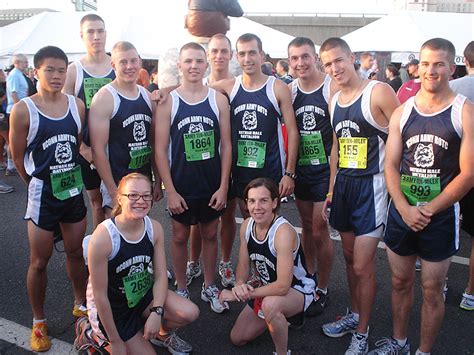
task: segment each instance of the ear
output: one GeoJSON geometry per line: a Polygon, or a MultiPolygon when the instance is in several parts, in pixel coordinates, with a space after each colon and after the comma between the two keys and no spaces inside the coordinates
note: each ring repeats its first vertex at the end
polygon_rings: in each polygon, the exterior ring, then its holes
{"type": "Polygon", "coordinates": [[[272,200],[272,211],[275,212],[278,205],[278,198],[276,198],[272,200]]]}
{"type": "Polygon", "coordinates": [[[452,63],[454,64],[450,64],[450,76],[451,76],[455,73],[456,69],[456,64],[452,63]]]}

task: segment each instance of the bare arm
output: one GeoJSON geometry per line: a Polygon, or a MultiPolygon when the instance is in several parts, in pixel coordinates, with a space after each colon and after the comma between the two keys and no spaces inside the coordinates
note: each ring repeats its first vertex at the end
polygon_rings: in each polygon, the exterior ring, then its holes
{"type": "Polygon", "coordinates": [[[112,245],[107,230],[103,225],[99,225],[94,232],[88,246],[88,264],[94,299],[101,322],[106,330],[108,338],[111,343],[114,350],[115,346],[119,347],[124,346],[124,344],[118,333],[113,317],[112,311],[108,297],[108,257],[112,251],[112,245]]]}
{"type": "Polygon", "coordinates": [[[103,88],[97,92],[92,101],[89,113],[89,129],[93,160],[99,175],[104,183],[112,199],[115,199],[116,191],[117,187],[113,178],[110,163],[106,151],[109,139],[110,125],[114,104],[112,95],[104,88],[103,88]]]}
{"type": "Polygon", "coordinates": [[[386,127],[394,111],[400,104],[400,103],[395,93],[391,87],[385,83],[379,83],[374,86],[372,93],[371,102],[371,111],[376,122],[382,127],[386,127]]]}
{"type": "MultiPolygon", "coordinates": [[[[295,173],[295,170],[298,152],[299,139],[299,135],[294,112],[291,100],[291,96],[288,86],[278,80],[275,83],[275,94],[279,104],[282,116],[284,117],[285,125],[288,135],[288,153],[286,165],[286,169],[288,172],[295,173]]],[[[279,185],[279,190],[280,196],[286,196],[291,194],[294,189],[294,180],[287,176],[283,176],[279,185]]]]}
{"type": "MultiPolygon", "coordinates": [[[[161,224],[152,219],[154,239],[154,251],[153,262],[154,274],[153,297],[152,307],[160,306],[164,306],[168,290],[168,283],[166,269],[167,269],[164,242],[164,233],[161,224]]],[[[153,312],[149,315],[144,328],[144,335],[145,339],[153,339],[155,335],[160,329],[162,322],[162,317],[153,312]]]]}
{"type": "Polygon", "coordinates": [[[81,120],[81,132],[79,132],[78,137],[78,143],[77,141],[78,147],[81,147],[82,146],[83,134],[83,130],[85,119],[85,106],[82,100],[76,98],[76,103],[78,110],[79,115],[81,120]]]}
{"type": "Polygon", "coordinates": [[[32,178],[26,172],[24,165],[24,158],[27,146],[27,139],[29,128],[29,112],[25,103],[21,102],[14,105],[10,114],[10,121],[9,136],[10,148],[13,160],[19,174],[27,186],[32,178]]]}
{"type": "Polygon", "coordinates": [[[216,95],[216,99],[220,115],[219,119],[220,135],[220,149],[221,171],[221,180],[219,189],[215,192],[211,198],[209,205],[216,210],[220,210],[226,206],[227,196],[232,158],[231,151],[232,149],[231,144],[230,121],[230,109],[226,98],[222,94],[218,93],[216,95]]]}
{"type": "Polygon", "coordinates": [[[474,123],[473,119],[474,115],[474,104],[468,101],[467,100],[463,107],[462,116],[462,123],[463,129],[459,159],[460,173],[445,187],[439,195],[430,202],[422,207],[423,214],[426,210],[430,214],[436,214],[444,210],[458,201],[474,186],[474,123]]]}
{"type": "Polygon", "coordinates": [[[170,167],[168,159],[168,150],[170,139],[171,111],[172,100],[167,100],[165,103],[158,105],[152,122],[155,127],[155,148],[154,159],[168,196],[168,209],[173,214],[179,214],[183,212],[188,208],[183,198],[179,195],[174,186],[171,175],[170,167]]]}
{"type": "Polygon", "coordinates": [[[75,91],[76,71],[76,67],[75,63],[72,63],[68,66],[66,80],[64,86],[62,90],[62,92],[66,94],[75,95],[75,91]]]}

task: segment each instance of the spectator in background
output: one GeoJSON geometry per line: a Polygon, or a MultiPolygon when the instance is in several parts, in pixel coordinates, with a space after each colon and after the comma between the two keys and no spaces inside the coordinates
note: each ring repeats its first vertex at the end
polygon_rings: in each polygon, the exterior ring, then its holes
{"type": "Polygon", "coordinates": [[[372,67],[374,63],[374,58],[373,54],[368,52],[365,52],[360,55],[360,62],[359,75],[364,79],[368,79],[368,76],[372,67]]]}
{"type": "Polygon", "coordinates": [[[276,65],[275,70],[276,68],[276,73],[279,78],[287,84],[288,84],[293,81],[293,78],[288,74],[289,70],[289,65],[287,61],[285,60],[279,60],[276,65]]]}
{"type": "Polygon", "coordinates": [[[152,92],[159,89],[158,84],[158,67],[156,67],[153,71],[151,75],[150,80],[151,81],[147,88],[149,92],[152,92]]]}
{"type": "MultiPolygon", "coordinates": [[[[12,109],[13,105],[29,95],[29,90],[28,79],[25,77],[24,72],[28,66],[28,60],[26,56],[22,54],[17,54],[13,56],[13,65],[14,67],[10,72],[7,79],[7,98],[6,121],[2,125],[1,132],[7,132],[5,137],[8,137],[9,123],[9,116],[12,109]]],[[[10,151],[8,148],[7,155],[7,167],[4,175],[17,175],[17,172],[10,155],[10,151]]],[[[9,142],[7,138],[7,146],[9,142]]]]}
{"type": "Polygon", "coordinates": [[[265,75],[272,76],[274,76],[273,69],[273,64],[270,62],[264,62],[261,67],[262,71],[265,75]]]}
{"type": "Polygon", "coordinates": [[[392,64],[388,64],[385,70],[385,74],[387,79],[387,82],[392,88],[395,92],[396,93],[402,85],[402,79],[401,81],[399,70],[392,64]]]}
{"type": "Polygon", "coordinates": [[[146,69],[142,67],[139,71],[136,83],[139,85],[140,85],[145,88],[149,88],[148,87],[150,83],[150,76],[147,70],[146,69]]]}
{"type": "Polygon", "coordinates": [[[420,90],[421,86],[421,82],[419,78],[418,72],[418,68],[419,62],[417,59],[412,59],[407,65],[407,69],[408,73],[412,79],[403,84],[399,89],[397,93],[397,96],[401,104],[402,104],[409,98],[416,95],[416,93],[420,90]]]}
{"type": "Polygon", "coordinates": [[[375,72],[371,72],[368,77],[369,80],[377,80],[377,72],[373,71],[375,72]]]}

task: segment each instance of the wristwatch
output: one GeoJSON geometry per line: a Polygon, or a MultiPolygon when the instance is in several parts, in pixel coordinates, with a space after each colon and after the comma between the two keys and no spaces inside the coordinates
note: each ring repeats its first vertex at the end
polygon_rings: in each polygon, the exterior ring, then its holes
{"type": "Polygon", "coordinates": [[[161,306],[155,306],[157,307],[152,307],[150,308],[150,312],[154,312],[159,315],[162,316],[164,315],[164,308],[161,306]]]}
{"type": "Polygon", "coordinates": [[[294,181],[297,177],[298,176],[294,173],[288,172],[290,171],[285,171],[284,175],[289,177],[293,179],[294,181]]]}

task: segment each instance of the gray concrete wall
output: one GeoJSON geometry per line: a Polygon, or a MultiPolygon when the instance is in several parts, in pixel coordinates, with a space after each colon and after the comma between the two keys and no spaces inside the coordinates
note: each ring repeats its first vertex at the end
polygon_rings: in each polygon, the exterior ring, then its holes
{"type": "Polygon", "coordinates": [[[262,24],[289,34],[295,36],[303,36],[311,38],[315,43],[319,45],[327,38],[336,36],[340,37],[366,25],[380,18],[381,16],[364,15],[352,16],[337,14],[329,16],[317,15],[311,16],[307,15],[303,16],[296,15],[280,16],[270,15],[246,14],[245,17],[262,24]]]}

